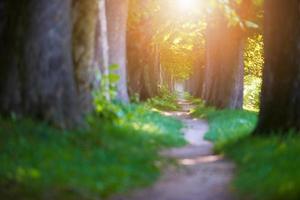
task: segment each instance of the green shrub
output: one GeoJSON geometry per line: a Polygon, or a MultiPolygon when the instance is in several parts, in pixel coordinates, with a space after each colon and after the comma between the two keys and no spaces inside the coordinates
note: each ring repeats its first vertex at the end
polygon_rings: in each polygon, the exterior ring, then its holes
{"type": "Polygon", "coordinates": [[[248,110],[258,111],[259,110],[260,102],[260,95],[262,83],[262,79],[258,77],[252,76],[246,76],[245,79],[244,99],[244,108],[248,110]]]}
{"type": "Polygon", "coordinates": [[[245,60],[245,76],[244,80],[245,84],[244,97],[244,108],[249,110],[258,111],[259,107],[260,94],[262,81],[262,71],[264,63],[264,54],[263,50],[264,46],[263,41],[263,36],[258,34],[250,38],[248,38],[244,56],[245,60]]]}
{"type": "Polygon", "coordinates": [[[211,114],[212,114],[217,110],[213,107],[209,107],[205,106],[205,103],[204,102],[200,100],[196,105],[195,110],[194,108],[191,112],[191,115],[194,117],[202,118],[206,118],[211,114]]]}
{"type": "Polygon", "coordinates": [[[0,119],[0,199],[42,199],[46,196],[50,199],[90,199],[96,196],[106,196],[118,192],[123,192],[131,188],[151,184],[159,175],[159,168],[166,162],[158,154],[159,150],[163,148],[183,145],[184,141],[180,132],[182,125],[178,120],[165,117],[157,113],[149,111],[140,105],[114,105],[122,111],[122,117],[117,120],[106,119],[101,115],[95,114],[88,119],[89,128],[85,130],[69,131],[63,131],[55,129],[46,124],[27,119],[20,120],[0,119]]]}
{"type": "Polygon", "coordinates": [[[264,49],[263,36],[259,34],[258,35],[254,35],[253,37],[248,38],[246,45],[244,56],[245,64],[245,75],[248,76],[262,77],[262,70],[264,63],[264,49]]]}

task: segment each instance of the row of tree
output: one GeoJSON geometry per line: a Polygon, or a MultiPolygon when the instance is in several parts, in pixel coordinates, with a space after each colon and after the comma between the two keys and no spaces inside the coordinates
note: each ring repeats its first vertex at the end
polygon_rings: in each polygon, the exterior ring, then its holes
{"type": "MultiPolygon", "coordinates": [[[[83,116],[92,110],[92,91],[99,88],[100,82],[108,77],[112,71],[109,66],[116,63],[119,67],[112,72],[117,73],[120,79],[117,84],[117,99],[128,102],[128,87],[131,95],[137,93],[144,99],[150,98],[158,93],[157,85],[166,83],[172,85],[174,81],[172,76],[163,69],[162,55],[165,48],[158,43],[153,45],[153,37],[158,34],[150,27],[159,27],[160,20],[156,18],[149,18],[149,9],[145,13],[131,12],[135,9],[149,7],[155,10],[160,9],[158,1],[116,0],[0,0],[0,111],[2,115],[12,115],[29,116],[48,121],[62,128],[77,126],[83,122],[83,116]]],[[[257,28],[253,20],[259,24],[262,18],[259,12],[261,1],[257,0],[245,0],[217,1],[211,0],[214,10],[207,16],[206,53],[205,68],[197,68],[189,84],[193,93],[200,94],[208,104],[220,108],[241,108],[243,96],[243,49],[245,38],[251,33],[250,29],[257,28]]],[[[299,116],[299,57],[299,4],[298,0],[292,0],[285,4],[282,0],[265,0],[264,38],[265,42],[265,65],[264,69],[260,119],[257,132],[270,132],[270,130],[286,130],[291,128],[300,129],[299,116]]],[[[105,86],[101,92],[110,101],[109,84],[106,80],[105,86]]],[[[195,45],[191,51],[204,55],[199,46],[195,45]]],[[[194,63],[203,64],[203,60],[196,59],[194,63]]]]}
{"type": "Polygon", "coordinates": [[[299,28],[300,14],[299,10],[300,2],[297,0],[292,0],[288,2],[280,0],[272,0],[258,1],[244,0],[237,4],[237,1],[229,1],[230,8],[239,16],[238,26],[228,26],[232,21],[225,15],[229,13],[215,9],[215,13],[208,23],[206,42],[206,63],[202,95],[208,104],[221,108],[241,108],[242,104],[243,80],[243,43],[252,31],[245,31],[245,26],[251,29],[257,27],[250,21],[254,21],[263,28],[265,62],[263,72],[263,81],[259,119],[255,134],[287,133],[290,129],[300,131],[300,117],[299,74],[300,70],[299,53],[299,38],[300,32],[299,28]],[[265,16],[262,17],[262,10],[265,16]],[[264,7],[261,6],[263,2],[264,7]]]}
{"type": "MultiPolygon", "coordinates": [[[[268,0],[263,1],[259,0],[246,0],[240,1],[234,0],[221,2],[212,0],[209,1],[210,11],[206,16],[206,23],[207,23],[205,40],[205,54],[203,54],[202,47],[194,44],[193,51],[198,52],[198,58],[195,60],[191,77],[187,84],[192,93],[204,99],[208,105],[214,106],[220,108],[240,109],[243,105],[244,63],[244,48],[246,39],[250,37],[254,34],[261,33],[264,28],[264,36],[265,63],[263,79],[263,87],[261,97],[261,104],[260,115],[256,133],[270,133],[273,131],[285,131],[291,129],[299,130],[299,122],[298,81],[299,67],[298,58],[297,39],[299,35],[298,26],[299,13],[297,9],[299,6],[298,0],[294,0],[287,5],[283,1],[279,0],[272,1],[268,0]],[[282,18],[282,13],[289,19],[287,24],[287,20],[282,18]]],[[[144,28],[153,25],[148,19],[147,23],[144,28]]],[[[162,55],[164,49],[160,46],[159,55],[162,55]]],[[[163,58],[161,58],[160,65],[163,65],[163,58]]],[[[138,65],[141,70],[143,65],[138,65]]],[[[151,22],[155,24],[155,19],[151,22]]],[[[146,56],[140,55],[142,58],[146,56]]]]}
{"type": "MultiPolygon", "coordinates": [[[[128,1],[124,0],[43,0],[0,0],[0,64],[1,68],[0,75],[0,112],[5,115],[14,114],[24,116],[30,116],[51,122],[60,127],[74,127],[82,122],[84,114],[92,110],[92,91],[98,87],[101,79],[109,74],[109,65],[118,64],[119,68],[115,71],[120,77],[118,84],[118,99],[128,102],[126,74],[126,30],[128,7],[128,1]]],[[[108,99],[110,99],[108,89],[103,91],[108,99]]]]}

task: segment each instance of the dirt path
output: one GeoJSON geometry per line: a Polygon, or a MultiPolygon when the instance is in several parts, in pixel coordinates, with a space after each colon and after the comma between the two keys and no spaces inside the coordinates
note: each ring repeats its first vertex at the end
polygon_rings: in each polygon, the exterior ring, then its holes
{"type": "Polygon", "coordinates": [[[231,200],[235,199],[230,192],[230,181],[232,177],[234,167],[231,163],[219,156],[213,154],[213,145],[203,139],[204,135],[208,129],[208,125],[205,121],[191,118],[188,114],[188,112],[191,106],[188,102],[182,101],[179,103],[183,106],[183,111],[179,112],[166,113],[164,114],[177,117],[185,123],[186,127],[184,130],[185,137],[189,144],[182,148],[177,148],[162,152],[163,155],[169,157],[177,159],[180,167],[170,167],[166,169],[161,178],[154,186],[136,191],[125,197],[117,197],[113,200],[231,200]]]}

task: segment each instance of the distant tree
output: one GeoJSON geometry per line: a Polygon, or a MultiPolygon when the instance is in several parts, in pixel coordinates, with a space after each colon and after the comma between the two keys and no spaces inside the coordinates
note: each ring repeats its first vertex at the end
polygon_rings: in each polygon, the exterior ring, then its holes
{"type": "Polygon", "coordinates": [[[191,75],[187,81],[187,88],[191,95],[192,95],[195,97],[201,98],[202,97],[202,93],[204,78],[204,73],[205,57],[204,46],[206,45],[199,45],[199,44],[193,48],[193,52],[195,59],[192,66],[191,75]]]}
{"type": "Polygon", "coordinates": [[[265,0],[264,40],[265,44],[265,63],[263,73],[263,85],[261,99],[261,106],[258,125],[255,134],[271,134],[275,132],[287,131],[291,129],[298,131],[300,130],[300,61],[300,50],[299,46],[300,40],[300,11],[299,13],[300,2],[297,0],[284,1],[280,0],[265,0]]]}
{"type": "Polygon", "coordinates": [[[129,100],[127,88],[127,71],[126,67],[127,65],[126,42],[127,23],[128,13],[128,0],[106,0],[106,10],[108,26],[108,32],[109,54],[109,65],[117,64],[120,68],[114,72],[119,75],[120,79],[117,85],[117,99],[122,100],[120,101],[128,102],[129,100]]]}
{"type": "Polygon", "coordinates": [[[0,63],[1,67],[0,76],[0,113],[8,115],[12,113],[23,116],[29,116],[49,121],[62,128],[77,126],[81,121],[81,113],[78,107],[78,98],[74,78],[71,49],[72,44],[71,33],[72,29],[71,22],[71,0],[29,0],[25,1],[9,0],[0,0],[1,17],[0,22],[0,63]]]}
{"type": "Polygon", "coordinates": [[[128,68],[128,86],[130,95],[138,94],[141,100],[145,100],[149,98],[154,97],[158,92],[159,81],[160,59],[160,46],[152,40],[156,31],[156,27],[154,27],[154,21],[153,17],[156,13],[154,11],[157,5],[156,1],[150,0],[130,0],[128,25],[127,36],[127,48],[128,68]]]}

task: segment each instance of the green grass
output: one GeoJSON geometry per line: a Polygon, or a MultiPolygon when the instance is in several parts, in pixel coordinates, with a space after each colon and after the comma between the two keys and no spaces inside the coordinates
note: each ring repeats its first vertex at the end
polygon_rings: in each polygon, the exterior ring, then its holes
{"type": "Polygon", "coordinates": [[[224,146],[222,150],[225,154],[236,162],[238,169],[237,175],[234,181],[234,185],[242,197],[249,197],[243,199],[272,200],[298,200],[300,196],[300,159],[299,155],[300,149],[300,136],[292,136],[284,138],[274,136],[269,138],[257,137],[247,137],[234,143],[224,146]]]}
{"type": "Polygon", "coordinates": [[[18,120],[6,119],[0,119],[0,199],[41,199],[45,198],[52,199],[93,199],[98,196],[106,196],[120,192],[124,192],[133,188],[150,184],[158,178],[160,169],[166,162],[157,153],[164,148],[183,145],[184,141],[180,131],[182,124],[178,121],[147,110],[141,106],[121,106],[122,118],[115,121],[104,120],[96,116],[90,117],[88,121],[90,127],[86,130],[70,131],[63,131],[55,129],[46,124],[27,119],[18,120]]]}
{"type": "Polygon", "coordinates": [[[207,118],[210,123],[210,131],[206,134],[205,138],[212,141],[216,141],[219,143],[226,143],[232,140],[236,140],[245,136],[249,135],[254,128],[257,120],[257,115],[253,112],[238,110],[221,110],[223,111],[218,111],[208,114],[207,118]]]}
{"type": "Polygon", "coordinates": [[[177,103],[177,100],[173,98],[160,97],[156,97],[149,99],[146,104],[148,105],[147,106],[155,108],[160,110],[169,111],[174,111],[179,110],[180,107],[179,106],[177,103]]]}
{"type": "Polygon", "coordinates": [[[233,185],[241,199],[260,200],[297,200],[300,196],[300,159],[299,155],[300,149],[300,137],[295,134],[290,133],[285,137],[276,136],[266,137],[255,137],[250,135],[255,126],[257,119],[257,114],[253,112],[238,110],[216,110],[212,108],[206,108],[200,105],[193,113],[192,115],[208,119],[210,126],[210,131],[206,134],[206,138],[212,141],[216,144],[215,148],[218,153],[224,154],[235,162],[237,166],[236,176],[233,181],[233,185]]]}
{"type": "Polygon", "coordinates": [[[146,102],[146,105],[149,107],[155,108],[160,110],[169,111],[175,111],[180,109],[180,107],[177,101],[177,99],[178,99],[176,94],[168,90],[167,88],[163,87],[162,87],[159,95],[150,99],[146,102]]]}

